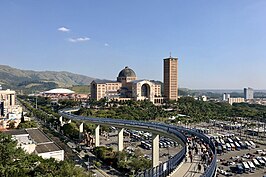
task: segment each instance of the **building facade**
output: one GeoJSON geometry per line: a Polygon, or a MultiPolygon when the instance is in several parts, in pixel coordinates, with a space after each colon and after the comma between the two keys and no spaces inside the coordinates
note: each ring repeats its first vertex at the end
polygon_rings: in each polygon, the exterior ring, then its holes
{"type": "Polygon", "coordinates": [[[169,58],[164,59],[164,96],[165,96],[167,100],[177,100],[178,98],[178,58],[169,57],[169,58]]]}
{"type": "Polygon", "coordinates": [[[249,88],[244,88],[244,99],[246,100],[250,100],[254,99],[254,90],[252,88],[248,87],[249,88]]]}
{"type": "Polygon", "coordinates": [[[144,79],[142,80],[137,80],[137,77],[134,71],[128,67],[125,67],[124,69],[119,72],[118,76],[116,81],[108,80],[95,80],[91,82],[91,98],[98,100],[105,98],[109,100],[111,99],[119,101],[130,100],[148,100],[154,103],[162,103],[163,98],[161,96],[161,84],[158,82],[144,79]]]}
{"type": "Polygon", "coordinates": [[[15,105],[15,91],[8,89],[6,90],[0,90],[0,101],[3,102],[4,107],[9,108],[7,107],[11,107],[15,105]]]}
{"type": "Polygon", "coordinates": [[[241,97],[237,98],[228,98],[228,103],[232,105],[234,103],[240,103],[245,102],[244,98],[239,98],[241,97]]]}
{"type": "Polygon", "coordinates": [[[22,111],[22,107],[20,105],[16,105],[16,95],[15,91],[8,89],[6,90],[0,90],[0,128],[5,129],[5,128],[9,128],[9,124],[10,122],[14,123],[14,126],[17,127],[21,120],[22,111]]]}
{"type": "Polygon", "coordinates": [[[229,97],[230,99],[230,94],[228,93],[223,93],[223,101],[228,101],[229,97]]]}

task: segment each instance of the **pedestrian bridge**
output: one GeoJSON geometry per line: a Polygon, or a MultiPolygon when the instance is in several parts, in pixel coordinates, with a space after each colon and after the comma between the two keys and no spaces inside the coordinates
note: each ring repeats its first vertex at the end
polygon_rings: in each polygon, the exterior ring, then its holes
{"type": "Polygon", "coordinates": [[[208,144],[212,151],[213,151],[214,157],[211,163],[204,173],[200,176],[205,177],[211,177],[215,176],[217,167],[216,160],[216,152],[215,147],[212,141],[208,137],[193,130],[188,129],[183,127],[179,127],[162,123],[154,122],[137,121],[129,120],[118,119],[106,118],[97,118],[81,116],[74,115],[70,113],[80,110],[77,108],[72,108],[70,109],[59,110],[59,114],[63,117],[73,120],[82,121],[87,121],[97,125],[95,132],[95,145],[99,147],[99,126],[102,125],[112,126],[120,128],[118,135],[118,150],[123,150],[123,130],[124,128],[140,130],[147,131],[153,133],[152,148],[152,161],[153,167],[137,174],[136,177],[156,177],[177,176],[173,175],[183,162],[186,156],[187,150],[186,144],[187,140],[184,134],[191,134],[198,137],[208,144]],[[159,164],[159,135],[164,135],[162,136],[168,137],[178,142],[183,146],[182,150],[168,160],[167,162],[159,164]]]}

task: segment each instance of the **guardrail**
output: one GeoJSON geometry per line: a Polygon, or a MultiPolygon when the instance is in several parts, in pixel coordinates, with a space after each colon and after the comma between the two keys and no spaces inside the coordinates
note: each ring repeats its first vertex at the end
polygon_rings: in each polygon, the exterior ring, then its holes
{"type": "MultiPolygon", "coordinates": [[[[214,155],[214,157],[211,163],[202,176],[203,177],[211,177],[215,176],[217,164],[216,163],[216,152],[215,147],[212,141],[208,137],[203,134],[197,132],[183,127],[179,127],[162,123],[148,122],[118,119],[106,118],[96,118],[81,116],[79,116],[69,113],[70,112],[78,109],[65,109],[63,110],[59,110],[59,114],[64,117],[74,120],[83,121],[89,121],[96,124],[102,124],[122,126],[131,126],[139,128],[147,129],[151,129],[160,132],[166,132],[169,136],[172,135],[176,136],[179,139],[185,144],[187,143],[187,139],[183,133],[188,133],[196,136],[202,139],[206,143],[208,143],[214,155]]],[[[186,145],[184,146],[181,151],[172,157],[166,162],[162,163],[155,167],[138,173],[135,177],[165,177],[171,174],[185,158],[187,151],[186,145]]]]}

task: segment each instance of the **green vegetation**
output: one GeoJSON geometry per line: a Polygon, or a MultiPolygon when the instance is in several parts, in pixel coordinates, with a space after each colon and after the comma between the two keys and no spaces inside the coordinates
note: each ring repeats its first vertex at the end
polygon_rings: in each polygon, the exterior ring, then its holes
{"type": "Polygon", "coordinates": [[[25,153],[21,148],[16,148],[17,143],[10,136],[0,133],[0,176],[7,177],[31,177],[35,176],[42,177],[60,177],[64,176],[69,177],[75,176],[76,177],[85,177],[90,175],[85,172],[82,168],[76,167],[75,168],[74,164],[68,161],[61,161],[59,162],[53,159],[43,159],[37,155],[29,154],[25,153]]]}
{"type": "Polygon", "coordinates": [[[151,102],[145,101],[137,101],[115,102],[114,101],[108,102],[104,99],[98,101],[92,100],[89,101],[91,108],[81,108],[77,114],[86,116],[99,117],[119,118],[123,119],[146,120],[166,120],[166,118],[182,114],[187,115],[184,117],[178,117],[171,122],[193,123],[194,122],[207,121],[210,119],[226,120],[232,117],[240,117],[257,118],[261,118],[266,117],[266,106],[243,103],[231,105],[227,103],[223,102],[207,102],[196,100],[191,97],[182,97],[176,102],[172,101],[163,105],[159,106],[154,106],[151,102]]]}
{"type": "MultiPolygon", "coordinates": [[[[174,120],[172,122],[190,123],[202,121],[207,121],[210,119],[226,120],[235,117],[260,118],[266,117],[266,106],[242,103],[231,105],[227,103],[223,102],[205,102],[197,100],[191,97],[182,97],[176,102],[172,101],[163,105],[157,106],[148,101],[132,101],[132,100],[123,102],[109,101],[109,103],[106,99],[102,99],[98,101],[92,100],[87,101],[91,108],[82,108],[75,114],[86,116],[96,117],[113,118],[134,120],[157,121],[165,121],[167,118],[181,114],[187,115],[184,117],[178,117],[174,120]]],[[[63,108],[70,107],[78,106],[82,103],[76,101],[70,100],[61,100],[58,105],[51,105],[50,100],[42,98],[38,98],[38,107],[45,112],[55,117],[59,118],[59,116],[55,111],[63,108]]],[[[43,116],[43,112],[32,108],[29,103],[25,103],[22,101],[27,107],[32,110],[33,114],[49,122],[53,122],[58,120],[53,119],[45,114],[43,116]]],[[[27,99],[34,105],[35,101],[35,97],[24,97],[23,100],[27,99]]],[[[92,132],[94,127],[88,124],[87,131],[92,132]]],[[[72,129],[75,130],[76,128],[72,129]]]]}
{"type": "Polygon", "coordinates": [[[22,91],[27,94],[32,93],[36,91],[43,91],[59,87],[72,87],[72,85],[89,85],[93,79],[93,78],[82,75],[75,74],[67,72],[42,71],[38,71],[22,70],[3,65],[0,65],[0,82],[4,89],[8,89],[6,88],[22,91]]]}
{"type": "Polygon", "coordinates": [[[24,121],[26,122],[21,122],[18,126],[17,128],[19,129],[32,128],[37,128],[37,123],[34,121],[24,121]]]}
{"type": "Polygon", "coordinates": [[[63,131],[65,135],[73,139],[78,139],[79,137],[79,129],[76,123],[72,122],[71,123],[65,124],[64,125],[62,128],[63,131]]]}
{"type": "Polygon", "coordinates": [[[155,106],[155,105],[148,101],[136,101],[116,102],[113,101],[109,102],[105,101],[107,100],[102,99],[97,102],[92,100],[89,103],[92,108],[91,109],[83,108],[78,111],[77,114],[86,116],[101,117],[116,118],[120,119],[141,120],[154,120],[157,118],[171,116],[172,114],[171,112],[167,112],[163,110],[163,106],[155,106]]]}
{"type": "MultiPolygon", "coordinates": [[[[147,169],[151,168],[151,160],[148,159],[143,156],[139,149],[134,150],[137,152],[130,154],[124,151],[120,152],[115,151],[111,148],[101,146],[99,147],[95,147],[93,150],[96,157],[103,161],[105,164],[110,165],[117,169],[121,172],[126,173],[133,173],[139,171],[143,171],[147,169]]],[[[97,164],[97,162],[94,163],[97,164]]]]}
{"type": "Polygon", "coordinates": [[[33,116],[37,117],[42,120],[46,122],[55,123],[53,122],[58,122],[58,118],[60,117],[58,113],[53,111],[52,106],[50,103],[50,100],[45,98],[39,97],[37,98],[38,102],[38,108],[41,108],[39,109],[35,109],[35,97],[22,96],[18,96],[18,99],[23,106],[30,111],[27,114],[27,116],[33,116]],[[53,118],[56,117],[57,119],[53,118]]]}
{"type": "Polygon", "coordinates": [[[69,89],[74,91],[75,93],[82,94],[90,94],[90,85],[75,85],[69,88],[69,89]]]}
{"type": "Polygon", "coordinates": [[[9,126],[10,129],[14,129],[15,127],[15,122],[14,121],[10,121],[9,126]]]}

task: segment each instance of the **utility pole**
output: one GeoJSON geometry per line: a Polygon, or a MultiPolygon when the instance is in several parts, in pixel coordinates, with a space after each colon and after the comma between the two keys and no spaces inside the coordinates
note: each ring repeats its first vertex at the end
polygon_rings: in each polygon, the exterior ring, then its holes
{"type": "Polygon", "coordinates": [[[36,103],[35,108],[38,109],[37,102],[37,94],[36,96],[36,103]]]}
{"type": "Polygon", "coordinates": [[[89,172],[90,169],[90,164],[89,155],[88,158],[88,165],[87,168],[89,172]]]}
{"type": "Polygon", "coordinates": [[[263,128],[264,140],[265,138],[265,127],[266,125],[264,121],[263,124],[264,130],[263,128]]]}

